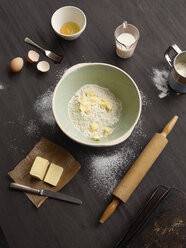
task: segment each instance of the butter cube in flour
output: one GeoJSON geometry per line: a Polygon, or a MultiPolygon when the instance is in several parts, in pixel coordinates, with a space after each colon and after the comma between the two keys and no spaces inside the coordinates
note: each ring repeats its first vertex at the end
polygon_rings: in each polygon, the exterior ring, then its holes
{"type": "Polygon", "coordinates": [[[85,99],[87,98],[81,97],[78,99],[78,103],[83,104],[83,105],[86,104],[87,100],[85,99]]]}
{"type": "Polygon", "coordinates": [[[53,163],[51,163],[51,164],[44,179],[44,183],[45,182],[54,186],[56,186],[58,183],[60,179],[63,172],[63,167],[57,165],[53,163]]]}
{"type": "Polygon", "coordinates": [[[88,91],[84,94],[88,97],[93,96],[96,96],[96,93],[92,91],[88,91]]]}
{"type": "Polygon", "coordinates": [[[94,141],[100,141],[100,137],[97,135],[93,135],[92,138],[94,141]]]}
{"type": "Polygon", "coordinates": [[[100,103],[100,98],[96,96],[91,96],[87,98],[87,99],[91,106],[93,106],[99,103],[100,103]]]}
{"type": "Polygon", "coordinates": [[[105,128],[103,132],[103,134],[106,138],[112,131],[112,128],[106,127],[105,128]]]}
{"type": "Polygon", "coordinates": [[[90,115],[92,113],[90,109],[90,106],[86,104],[84,105],[85,104],[80,104],[80,108],[79,106],[81,112],[83,112],[88,115],[90,115]]]}
{"type": "Polygon", "coordinates": [[[44,177],[46,173],[47,169],[49,165],[49,161],[48,160],[41,157],[37,156],[33,164],[29,174],[33,177],[37,178],[38,179],[43,180],[44,177]]]}
{"type": "Polygon", "coordinates": [[[100,108],[104,110],[106,109],[106,105],[104,101],[102,100],[104,99],[101,99],[100,104],[100,108]]]}
{"type": "Polygon", "coordinates": [[[97,122],[92,122],[89,127],[90,132],[94,132],[98,130],[99,128],[99,123],[97,122]]]}
{"type": "Polygon", "coordinates": [[[100,108],[107,111],[111,111],[113,107],[113,103],[109,101],[106,99],[102,98],[100,102],[100,108]]]}
{"type": "Polygon", "coordinates": [[[111,111],[113,108],[113,103],[109,101],[106,101],[106,109],[107,111],[111,111]]]}
{"type": "Polygon", "coordinates": [[[100,107],[102,109],[106,109],[106,111],[111,111],[113,108],[113,103],[109,101],[106,99],[102,98],[101,100],[100,107]]]}

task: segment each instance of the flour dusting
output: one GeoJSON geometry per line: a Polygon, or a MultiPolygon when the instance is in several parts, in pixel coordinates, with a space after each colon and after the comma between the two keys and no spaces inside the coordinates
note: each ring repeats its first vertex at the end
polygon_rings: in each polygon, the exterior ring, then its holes
{"type": "Polygon", "coordinates": [[[137,157],[136,150],[138,149],[142,149],[141,145],[140,147],[141,140],[146,140],[148,136],[144,133],[142,120],[140,119],[135,128],[132,134],[128,139],[124,145],[116,150],[97,155],[86,155],[87,159],[86,163],[88,164],[87,169],[88,171],[86,175],[88,174],[88,179],[86,179],[89,183],[90,187],[97,192],[100,197],[106,200],[111,194],[126,172],[129,167],[134,162],[137,157]]]}
{"type": "Polygon", "coordinates": [[[153,68],[153,72],[152,79],[153,83],[155,86],[160,92],[158,96],[160,97],[158,98],[163,98],[169,95],[170,89],[169,91],[168,83],[168,79],[169,71],[168,71],[164,69],[160,70],[156,68],[153,68]]]}
{"type": "Polygon", "coordinates": [[[127,168],[130,164],[130,159],[134,157],[134,150],[128,147],[124,146],[119,150],[113,153],[105,155],[94,156],[94,155],[90,157],[89,164],[89,174],[90,186],[95,190],[104,198],[105,198],[112,193],[115,187],[117,186],[118,182],[124,174],[127,168]]]}
{"type": "Polygon", "coordinates": [[[26,124],[24,129],[28,135],[32,136],[36,136],[40,135],[40,129],[38,125],[38,122],[35,120],[29,120],[27,124],[26,124]]]}
{"type": "Polygon", "coordinates": [[[0,90],[4,90],[6,88],[4,84],[5,83],[0,82],[0,90]]]}
{"type": "MultiPolygon", "coordinates": [[[[41,134],[42,130],[41,125],[46,125],[51,129],[49,130],[54,131],[55,124],[55,120],[53,116],[52,107],[52,99],[54,88],[56,86],[52,86],[44,93],[38,97],[33,105],[33,109],[36,113],[38,117],[39,118],[31,119],[32,120],[27,119],[26,115],[19,115],[16,120],[10,120],[4,123],[4,125],[10,125],[12,126],[18,123],[22,126],[24,131],[27,135],[35,137],[39,137],[41,134]]],[[[20,150],[21,144],[20,145],[20,146],[17,144],[20,139],[11,139],[8,149],[11,152],[24,152],[24,149],[20,150]]],[[[64,68],[56,71],[56,82],[60,79],[67,69],[68,68],[64,68]]],[[[3,90],[7,88],[3,82],[0,82],[0,90],[3,90]]]]}
{"type": "Polygon", "coordinates": [[[57,70],[56,73],[56,81],[59,81],[63,75],[67,70],[69,68],[64,68],[60,70],[57,70]]]}
{"type": "Polygon", "coordinates": [[[147,96],[148,95],[145,95],[141,90],[140,92],[142,104],[142,107],[146,107],[145,108],[153,103],[152,102],[147,96]]]}
{"type": "MultiPolygon", "coordinates": [[[[51,86],[47,91],[37,98],[36,102],[34,104],[34,110],[38,115],[39,119],[41,123],[47,125],[53,129],[54,129],[55,125],[55,120],[53,115],[52,106],[52,100],[54,89],[55,86],[51,86]]],[[[35,121],[31,121],[29,127],[27,127],[27,132],[31,134],[37,133],[36,129],[37,130],[39,131],[39,128],[37,128],[37,125],[35,121]],[[32,131],[34,132],[31,132],[32,131]]],[[[66,72],[67,68],[62,68],[61,70],[57,70],[56,73],[56,81],[59,81],[65,72],[66,72]]]]}
{"type": "Polygon", "coordinates": [[[42,123],[45,124],[49,125],[50,127],[54,127],[55,123],[55,121],[52,110],[52,99],[54,88],[55,87],[50,87],[45,93],[38,97],[38,98],[34,104],[34,109],[38,115],[39,118],[42,123]]]}
{"type": "Polygon", "coordinates": [[[8,151],[12,153],[16,156],[19,156],[22,152],[25,156],[24,152],[25,154],[25,150],[20,148],[22,147],[22,141],[20,138],[20,137],[16,138],[10,139],[9,143],[7,147],[8,151]]]}

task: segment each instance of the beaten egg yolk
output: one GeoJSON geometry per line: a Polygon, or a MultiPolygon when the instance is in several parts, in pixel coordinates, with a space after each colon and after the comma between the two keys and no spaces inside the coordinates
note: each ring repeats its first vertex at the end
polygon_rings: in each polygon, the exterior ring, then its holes
{"type": "Polygon", "coordinates": [[[80,30],[80,29],[79,25],[73,22],[67,22],[63,24],[60,30],[61,33],[65,35],[71,35],[79,32],[80,30]]]}

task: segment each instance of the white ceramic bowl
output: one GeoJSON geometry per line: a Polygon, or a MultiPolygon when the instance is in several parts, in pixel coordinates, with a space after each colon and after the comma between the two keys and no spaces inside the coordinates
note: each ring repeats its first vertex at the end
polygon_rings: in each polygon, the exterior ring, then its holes
{"type": "Polygon", "coordinates": [[[97,147],[101,147],[110,146],[118,144],[122,142],[128,138],[132,132],[140,116],[141,110],[141,98],[140,93],[137,86],[132,78],[125,72],[119,68],[109,64],[99,63],[81,63],[73,66],[67,70],[58,83],[55,89],[53,96],[52,109],[53,107],[53,113],[56,121],[61,130],[69,137],[75,141],[81,144],[97,147]],[[79,89],[86,84],[97,84],[102,87],[107,88],[121,101],[123,107],[119,122],[114,126],[114,130],[112,134],[107,136],[103,138],[98,142],[91,139],[91,137],[88,137],[74,127],[70,118],[68,114],[68,104],[70,100],[79,89]]]}
{"type": "Polygon", "coordinates": [[[67,40],[74,40],[78,38],[82,33],[85,29],[87,21],[84,12],[78,8],[73,6],[67,6],[63,7],[54,12],[53,16],[52,14],[51,23],[52,27],[58,36],[59,36],[67,40]],[[74,34],[70,35],[65,35],[61,33],[60,34],[60,29],[63,24],[67,22],[74,22],[79,25],[80,29],[80,31],[74,34]]]}

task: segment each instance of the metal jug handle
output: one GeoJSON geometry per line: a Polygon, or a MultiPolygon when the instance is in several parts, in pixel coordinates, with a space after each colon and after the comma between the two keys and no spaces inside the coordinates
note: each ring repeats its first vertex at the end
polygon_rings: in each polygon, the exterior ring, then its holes
{"type": "Polygon", "coordinates": [[[169,54],[172,49],[176,54],[176,55],[182,52],[180,48],[175,44],[174,44],[170,46],[169,46],[167,50],[166,50],[164,54],[165,58],[170,66],[172,67],[173,65],[173,57],[169,54]]]}

